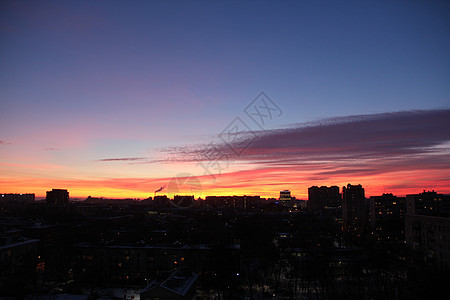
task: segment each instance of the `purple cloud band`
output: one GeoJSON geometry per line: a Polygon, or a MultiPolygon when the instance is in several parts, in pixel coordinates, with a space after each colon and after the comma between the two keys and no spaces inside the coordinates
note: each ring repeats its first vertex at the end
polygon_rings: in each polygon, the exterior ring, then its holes
{"type": "MultiPolygon", "coordinates": [[[[402,159],[406,158],[415,160],[424,155],[442,154],[449,155],[449,146],[444,143],[450,142],[450,110],[430,110],[426,111],[411,111],[351,116],[322,120],[314,122],[296,124],[290,128],[258,132],[258,135],[239,156],[234,155],[230,148],[239,147],[248,136],[243,135],[238,138],[234,144],[219,144],[214,146],[214,150],[225,157],[229,157],[233,160],[240,160],[269,163],[280,165],[286,164],[288,165],[322,161],[357,160],[402,159]]],[[[177,148],[172,148],[167,151],[172,160],[197,161],[205,160],[203,153],[208,150],[207,146],[201,145],[194,148],[181,147],[177,148]]]]}

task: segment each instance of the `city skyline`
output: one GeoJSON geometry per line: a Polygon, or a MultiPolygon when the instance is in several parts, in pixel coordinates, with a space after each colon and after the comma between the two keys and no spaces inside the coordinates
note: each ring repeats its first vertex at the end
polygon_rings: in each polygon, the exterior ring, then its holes
{"type": "MultiPolygon", "coordinates": [[[[155,200],[160,197],[170,200],[173,200],[177,197],[188,197],[194,201],[200,200],[204,200],[209,197],[229,197],[231,198],[236,197],[240,198],[245,197],[259,197],[263,196],[260,200],[277,200],[282,198],[281,193],[288,193],[293,200],[300,201],[308,201],[311,197],[311,189],[321,190],[322,188],[326,189],[337,188],[337,196],[342,197],[344,194],[344,190],[346,186],[342,186],[342,193],[340,186],[334,185],[329,186],[323,185],[315,185],[307,188],[308,192],[306,198],[299,198],[296,193],[291,195],[292,191],[290,190],[277,191],[278,197],[274,196],[264,197],[263,195],[255,194],[202,194],[202,192],[190,192],[186,190],[180,190],[180,192],[173,192],[165,193],[164,191],[159,193],[154,192],[153,196],[149,196],[145,198],[132,198],[134,197],[118,198],[107,197],[100,195],[93,196],[89,195],[87,198],[77,196],[73,197],[71,196],[67,198],[67,202],[75,202],[93,199],[116,200],[132,200],[136,201],[151,200],[155,200]]],[[[36,196],[33,192],[25,193],[16,192],[10,193],[0,193],[0,197],[9,197],[5,201],[15,201],[19,198],[27,199],[28,202],[41,201],[48,199],[50,191],[46,191],[47,196],[36,196]]],[[[429,190],[422,189],[424,190],[414,192],[413,189],[404,195],[398,195],[388,191],[384,191],[382,194],[374,195],[370,195],[363,197],[367,200],[374,197],[381,197],[387,195],[404,198],[407,196],[422,193],[439,193],[445,195],[450,195],[441,191],[429,190]]],[[[52,191],[58,190],[68,192],[70,191],[67,189],[51,188],[52,191]]],[[[360,184],[347,183],[347,186],[352,185],[361,186],[360,184]]]]}
{"type": "Polygon", "coordinates": [[[132,5],[113,0],[106,5],[99,2],[9,1],[2,4],[0,29],[2,78],[0,85],[0,193],[35,193],[39,198],[52,188],[69,189],[71,197],[146,198],[163,186],[166,193],[171,182],[181,183],[179,193],[187,193],[194,189],[202,195],[258,195],[275,198],[281,190],[289,189],[298,199],[306,199],[309,186],[361,184],[369,197],[389,192],[399,196],[431,189],[450,194],[450,139],[448,85],[450,65],[448,2],[362,3],[351,1],[345,3],[269,2],[156,2],[136,1],[132,5]],[[254,107],[260,107],[261,119],[254,119],[254,107]]]}

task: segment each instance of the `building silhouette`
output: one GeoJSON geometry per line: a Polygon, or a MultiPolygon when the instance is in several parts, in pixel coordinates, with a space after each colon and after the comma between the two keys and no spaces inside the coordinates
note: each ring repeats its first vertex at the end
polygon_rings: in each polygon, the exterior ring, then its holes
{"type": "Polygon", "coordinates": [[[407,208],[407,213],[405,216],[405,239],[408,246],[413,249],[420,259],[443,269],[450,268],[450,199],[450,195],[439,194],[434,191],[424,192],[423,193],[408,195],[406,196],[407,208]]]}
{"type": "Polygon", "coordinates": [[[174,204],[179,207],[189,207],[193,205],[195,200],[193,195],[175,195],[174,198],[174,204]]]}
{"type": "Polygon", "coordinates": [[[280,190],[280,194],[279,201],[280,205],[284,207],[291,207],[292,205],[292,201],[291,192],[288,190],[282,190],[281,192],[280,190]]]}
{"type": "Polygon", "coordinates": [[[317,187],[319,186],[313,186],[308,189],[308,201],[307,205],[309,210],[316,211],[321,211],[333,209],[334,210],[341,208],[341,196],[339,192],[339,186],[333,186],[329,187],[325,186],[317,187]]]}
{"type": "Polygon", "coordinates": [[[343,186],[343,229],[348,232],[355,236],[359,236],[366,230],[367,226],[367,212],[365,200],[365,193],[364,188],[360,185],[354,185],[348,184],[347,187],[343,186]]]}
{"type": "Polygon", "coordinates": [[[261,201],[260,196],[249,196],[246,195],[242,196],[206,196],[205,200],[201,201],[202,208],[219,209],[233,210],[240,211],[245,211],[255,209],[260,207],[261,201]]]}
{"type": "Polygon", "coordinates": [[[35,200],[35,195],[34,193],[26,194],[15,194],[9,193],[11,194],[0,194],[0,202],[8,202],[27,203],[34,202],[35,200]]]}
{"type": "Polygon", "coordinates": [[[450,206],[449,195],[438,194],[437,192],[433,191],[429,191],[427,192],[423,191],[423,193],[415,194],[411,194],[406,196],[407,206],[407,213],[410,214],[435,215],[450,215],[450,206]]]}
{"type": "Polygon", "coordinates": [[[398,197],[391,194],[384,194],[381,196],[371,196],[369,200],[370,212],[370,229],[375,238],[380,241],[404,241],[404,215],[406,212],[406,205],[404,197],[398,197]]]}
{"type": "Polygon", "coordinates": [[[69,201],[69,194],[68,190],[64,189],[52,189],[52,191],[47,191],[46,197],[46,201],[48,204],[57,205],[67,205],[69,201]]]}
{"type": "Polygon", "coordinates": [[[156,195],[153,199],[154,204],[156,208],[161,208],[168,207],[172,206],[170,199],[166,196],[168,195],[156,195]]]}
{"type": "Polygon", "coordinates": [[[23,288],[26,282],[28,275],[36,272],[37,261],[40,245],[40,240],[36,239],[24,238],[14,231],[6,232],[1,231],[0,236],[0,292],[3,296],[5,292],[11,292],[11,289],[23,288]]]}

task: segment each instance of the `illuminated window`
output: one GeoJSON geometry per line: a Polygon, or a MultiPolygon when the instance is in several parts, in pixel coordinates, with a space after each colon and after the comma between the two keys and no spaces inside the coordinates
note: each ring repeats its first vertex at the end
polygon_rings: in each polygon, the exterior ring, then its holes
{"type": "Polygon", "coordinates": [[[36,271],[45,271],[45,263],[43,262],[41,262],[39,263],[38,264],[36,268],[36,271]]]}

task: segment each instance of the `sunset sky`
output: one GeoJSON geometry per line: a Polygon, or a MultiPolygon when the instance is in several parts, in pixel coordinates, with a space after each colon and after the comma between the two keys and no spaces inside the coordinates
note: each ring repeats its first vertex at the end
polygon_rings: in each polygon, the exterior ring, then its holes
{"type": "Polygon", "coordinates": [[[401,195],[429,190],[450,194],[450,4],[445,1],[1,1],[0,13],[0,193],[35,193],[39,198],[52,188],[68,189],[72,197],[147,198],[162,186],[161,194],[230,195],[256,195],[278,197],[280,190],[289,189],[296,198],[307,199],[308,186],[362,184],[368,196],[390,192],[401,195]],[[179,183],[179,190],[173,190],[174,182],[179,183]]]}

